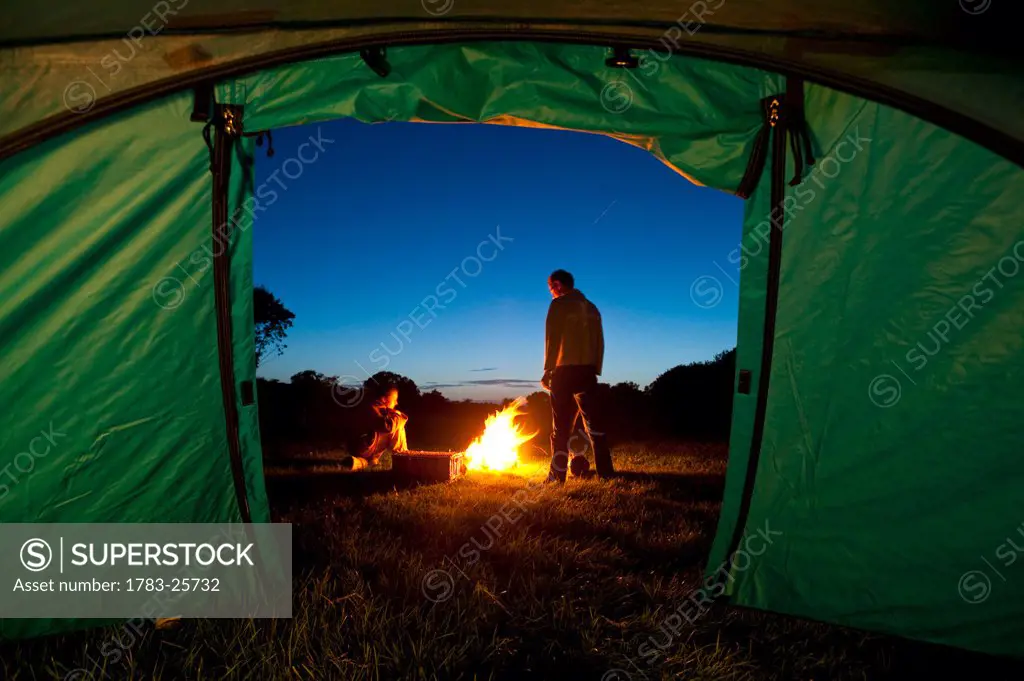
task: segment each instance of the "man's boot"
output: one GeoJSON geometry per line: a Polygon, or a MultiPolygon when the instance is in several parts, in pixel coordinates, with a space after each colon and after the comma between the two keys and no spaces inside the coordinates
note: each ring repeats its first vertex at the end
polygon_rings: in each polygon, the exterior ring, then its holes
{"type": "Polygon", "coordinates": [[[549,472],[546,482],[551,483],[556,483],[560,484],[565,482],[566,478],[566,474],[568,467],[568,456],[563,452],[558,452],[552,456],[549,472]]]}
{"type": "Polygon", "coordinates": [[[598,477],[602,479],[612,478],[615,474],[610,448],[608,444],[606,435],[591,433],[594,450],[595,466],[598,477]]]}
{"type": "Polygon", "coordinates": [[[584,455],[574,455],[569,462],[569,470],[574,478],[580,478],[585,476],[589,470],[590,467],[589,462],[584,455]]]}

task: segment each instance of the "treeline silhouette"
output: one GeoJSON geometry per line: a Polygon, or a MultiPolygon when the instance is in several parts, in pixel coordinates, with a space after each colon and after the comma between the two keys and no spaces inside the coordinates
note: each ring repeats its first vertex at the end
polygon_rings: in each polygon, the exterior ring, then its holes
{"type": "MultiPolygon", "coordinates": [[[[412,379],[390,372],[380,372],[364,381],[365,397],[352,386],[338,386],[336,378],[310,370],[294,374],[288,383],[272,379],[257,379],[261,434],[265,456],[271,459],[298,457],[314,452],[343,452],[359,425],[359,410],[367,408],[375,387],[393,383],[399,390],[399,408],[410,416],[407,432],[411,449],[460,451],[481,434],[487,416],[510,403],[511,399],[499,404],[450,400],[436,390],[422,392],[412,379]]],[[[712,360],[680,365],[666,371],[643,389],[635,383],[599,384],[596,396],[596,414],[603,422],[613,443],[674,440],[727,441],[730,426],[735,372],[735,349],[717,354],[712,360]]],[[[528,395],[523,422],[525,429],[539,433],[529,444],[547,449],[551,423],[549,395],[540,389],[528,395]]]]}

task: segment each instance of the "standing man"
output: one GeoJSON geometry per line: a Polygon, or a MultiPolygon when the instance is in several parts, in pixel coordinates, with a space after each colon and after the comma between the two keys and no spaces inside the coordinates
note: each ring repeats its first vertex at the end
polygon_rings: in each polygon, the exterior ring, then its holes
{"type": "Polygon", "coordinates": [[[568,463],[570,433],[578,414],[592,446],[598,477],[605,478],[612,476],[614,472],[606,435],[593,421],[593,396],[603,364],[604,340],[600,311],[575,287],[573,275],[564,270],[555,270],[548,279],[549,289],[553,298],[549,308],[546,324],[544,375],[541,382],[542,387],[549,391],[553,418],[553,431],[551,437],[552,457],[548,479],[552,482],[564,482],[568,463]]]}

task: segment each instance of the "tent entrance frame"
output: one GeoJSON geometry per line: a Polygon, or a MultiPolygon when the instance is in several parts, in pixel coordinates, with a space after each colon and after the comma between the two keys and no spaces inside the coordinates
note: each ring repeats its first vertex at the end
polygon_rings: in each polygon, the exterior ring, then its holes
{"type": "MultiPolygon", "coordinates": [[[[772,361],[781,267],[787,149],[787,141],[791,139],[796,159],[800,156],[799,148],[807,139],[803,114],[803,79],[787,76],[785,92],[766,97],[761,101],[764,117],[763,129],[748,160],[746,172],[734,195],[748,201],[761,180],[766,162],[766,154],[770,154],[769,188],[772,220],[770,232],[761,358],[759,366],[753,432],[740,500],[739,513],[729,541],[727,555],[731,556],[736,552],[744,534],[752,497],[756,484],[756,475],[763,438],[772,361]]],[[[239,508],[243,518],[249,517],[240,441],[231,329],[231,299],[227,280],[230,273],[230,259],[224,247],[215,259],[215,278],[218,328],[218,346],[229,448],[239,508]]],[[[230,169],[230,153],[237,139],[244,136],[269,135],[273,130],[245,131],[244,106],[215,103],[212,87],[196,88],[194,111],[201,112],[209,102],[214,116],[207,126],[213,125],[217,132],[213,152],[213,245],[218,246],[218,226],[228,226],[228,173],[230,169]]],[[[735,374],[750,373],[749,369],[737,366],[735,374]]],[[[808,141],[808,163],[813,164],[808,141]]],[[[797,178],[793,181],[799,181],[800,164],[797,160],[797,178]]],[[[733,393],[739,386],[734,375],[733,393]]]]}

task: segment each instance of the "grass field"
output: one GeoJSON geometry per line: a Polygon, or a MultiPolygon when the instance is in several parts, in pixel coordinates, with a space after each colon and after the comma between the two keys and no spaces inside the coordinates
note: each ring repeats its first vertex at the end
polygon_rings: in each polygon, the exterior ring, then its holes
{"type": "Polygon", "coordinates": [[[513,474],[473,474],[453,484],[398,488],[388,474],[338,475],[323,461],[310,462],[312,474],[293,467],[268,479],[276,520],[295,523],[293,620],[188,620],[160,629],[150,626],[139,632],[119,627],[0,646],[0,678],[21,681],[31,679],[473,679],[587,679],[609,681],[656,679],[904,679],[936,675],[945,678],[1020,679],[1024,666],[1018,663],[763,613],[716,605],[667,641],[659,626],[696,588],[718,519],[725,464],[725,446],[616,447],[615,460],[624,477],[610,482],[575,478],[557,489],[538,484],[547,464],[536,455],[513,474]],[[656,661],[639,654],[639,645],[653,635],[665,651],[656,661]]]}

